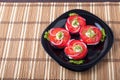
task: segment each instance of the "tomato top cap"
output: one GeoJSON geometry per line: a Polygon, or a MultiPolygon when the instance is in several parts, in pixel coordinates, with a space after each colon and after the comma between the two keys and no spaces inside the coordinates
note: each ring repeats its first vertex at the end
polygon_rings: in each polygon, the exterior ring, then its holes
{"type": "Polygon", "coordinates": [[[68,31],[63,28],[57,27],[58,28],[54,28],[50,29],[48,34],[47,35],[49,39],[49,40],[53,46],[57,47],[58,48],[64,48],[71,37],[68,31]]]}
{"type": "Polygon", "coordinates": [[[79,31],[80,36],[83,41],[84,42],[88,45],[95,45],[99,43],[102,37],[102,34],[99,28],[95,26],[90,25],[86,25],[88,26],[81,28],[80,33],[79,31]]]}
{"type": "Polygon", "coordinates": [[[69,41],[67,47],[65,47],[64,51],[67,56],[71,59],[78,60],[79,59],[83,59],[87,54],[87,50],[88,52],[86,44],[83,42],[79,40],[78,40],[73,39],[69,41]]]}

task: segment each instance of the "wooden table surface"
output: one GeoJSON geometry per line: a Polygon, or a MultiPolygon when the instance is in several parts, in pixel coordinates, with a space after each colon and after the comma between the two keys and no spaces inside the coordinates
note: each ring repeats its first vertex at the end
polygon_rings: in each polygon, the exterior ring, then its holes
{"type": "Polygon", "coordinates": [[[94,2],[88,3],[90,2],[84,2],[80,3],[76,2],[72,3],[72,2],[66,3],[62,2],[60,3],[55,2],[55,3],[50,2],[38,3],[5,3],[1,2],[0,5],[0,78],[3,79],[13,80],[14,79],[29,79],[50,80],[120,80],[120,28],[120,2],[94,2]],[[99,17],[103,20],[109,25],[113,32],[115,38],[114,43],[111,49],[105,57],[95,66],[88,70],[84,72],[74,72],[64,68],[64,67],[59,66],[51,57],[47,55],[41,44],[40,39],[41,39],[41,35],[45,28],[55,19],[65,12],[72,9],[83,9],[88,11],[91,12],[99,17]]]}

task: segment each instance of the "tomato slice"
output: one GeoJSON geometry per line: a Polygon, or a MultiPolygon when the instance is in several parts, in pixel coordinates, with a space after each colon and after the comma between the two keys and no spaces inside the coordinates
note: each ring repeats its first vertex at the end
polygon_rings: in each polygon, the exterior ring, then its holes
{"type": "Polygon", "coordinates": [[[67,30],[72,33],[78,33],[79,32],[81,27],[86,25],[86,20],[82,17],[78,15],[73,15],[75,16],[70,16],[67,20],[66,24],[65,25],[66,30],[67,30]]]}
{"type": "Polygon", "coordinates": [[[86,56],[88,51],[87,48],[86,44],[83,42],[79,40],[78,40],[73,39],[69,41],[67,45],[67,47],[65,47],[64,51],[67,56],[71,59],[76,59],[74,60],[82,59],[86,56]]]}
{"type": "Polygon", "coordinates": [[[49,32],[49,33],[48,37],[50,42],[52,42],[50,43],[58,48],[64,48],[71,37],[70,36],[69,32],[66,30],[62,28],[52,28],[49,32]]]}
{"type": "Polygon", "coordinates": [[[95,45],[99,43],[101,39],[102,35],[102,34],[99,28],[96,27],[91,25],[87,25],[86,27],[81,28],[80,32],[80,36],[83,41],[84,42],[88,45],[95,45]]]}

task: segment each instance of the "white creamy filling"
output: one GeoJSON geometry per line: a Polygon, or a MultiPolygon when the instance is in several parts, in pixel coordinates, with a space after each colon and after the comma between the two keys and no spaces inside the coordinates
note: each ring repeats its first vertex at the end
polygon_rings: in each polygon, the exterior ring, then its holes
{"type": "Polygon", "coordinates": [[[64,37],[64,33],[60,31],[56,34],[56,39],[58,40],[62,40],[64,37]]]}
{"type": "Polygon", "coordinates": [[[84,34],[88,37],[94,37],[95,36],[95,32],[91,29],[87,29],[89,30],[84,34]]]}
{"type": "Polygon", "coordinates": [[[75,28],[79,27],[79,23],[77,19],[76,19],[72,21],[72,26],[75,28]]]}
{"type": "Polygon", "coordinates": [[[73,48],[74,51],[77,52],[82,52],[83,48],[79,45],[74,45],[73,48]]]}

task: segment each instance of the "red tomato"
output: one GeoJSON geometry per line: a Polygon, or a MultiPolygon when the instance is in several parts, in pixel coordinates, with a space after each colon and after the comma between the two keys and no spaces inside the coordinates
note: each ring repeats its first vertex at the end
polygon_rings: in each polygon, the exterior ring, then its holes
{"type": "Polygon", "coordinates": [[[91,25],[87,25],[86,27],[81,28],[80,32],[80,36],[83,41],[84,42],[88,45],[95,45],[99,43],[101,39],[102,35],[102,34],[99,28],[96,27],[91,25]]]}
{"type": "Polygon", "coordinates": [[[80,30],[80,28],[86,25],[86,20],[82,17],[78,15],[72,15],[74,16],[70,16],[67,20],[67,21],[65,25],[66,30],[67,30],[72,33],[75,34],[73,33],[78,33],[80,30]]]}
{"type": "Polygon", "coordinates": [[[57,47],[58,48],[64,48],[69,40],[71,36],[70,35],[68,31],[62,28],[52,28],[49,32],[48,36],[49,40],[52,44],[53,45],[57,47]]]}
{"type": "Polygon", "coordinates": [[[88,51],[87,48],[86,44],[83,42],[79,40],[75,40],[74,39],[70,40],[67,44],[67,47],[65,47],[64,51],[67,56],[71,59],[76,59],[74,60],[82,59],[86,56],[88,51]]]}

